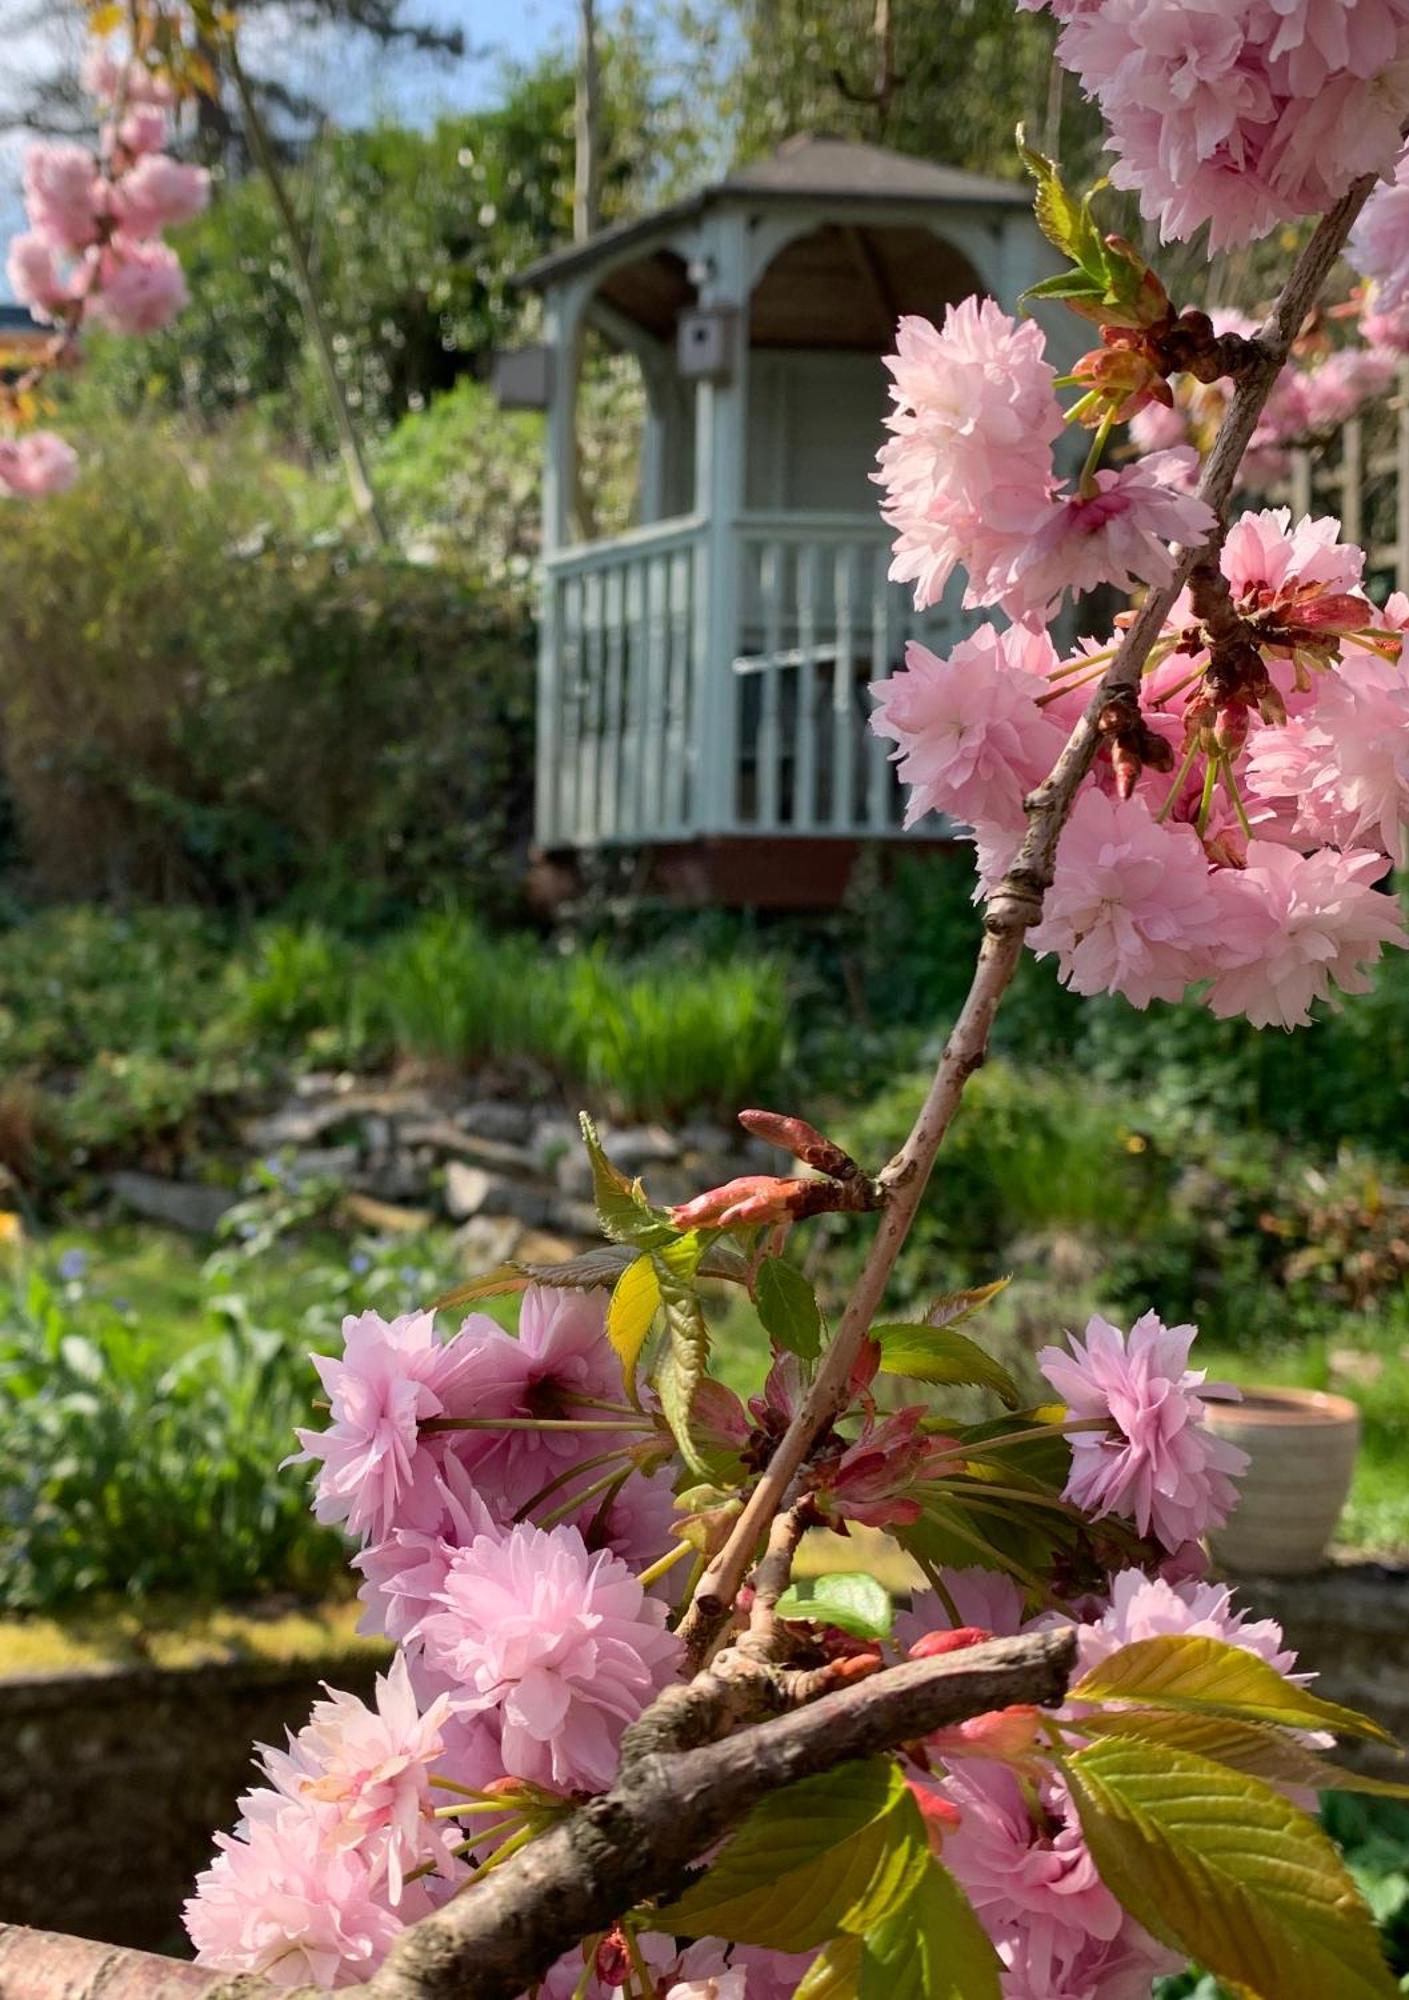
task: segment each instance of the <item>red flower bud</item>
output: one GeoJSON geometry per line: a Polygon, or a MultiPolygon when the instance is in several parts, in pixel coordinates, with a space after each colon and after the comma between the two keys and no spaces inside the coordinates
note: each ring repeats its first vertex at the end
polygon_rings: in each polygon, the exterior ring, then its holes
{"type": "Polygon", "coordinates": [[[769,1144],[791,1154],[815,1171],[843,1181],[853,1177],[861,1170],[854,1159],[805,1120],[790,1115],[755,1109],[747,1109],[738,1113],[738,1121],[745,1130],[769,1144]]]}
{"type": "Polygon", "coordinates": [[[624,1931],[617,1924],[602,1937],[596,1952],[595,1968],[598,1979],[606,1986],[618,1989],[625,1987],[630,1979],[632,1970],[630,1951],[624,1931]]]}
{"type": "Polygon", "coordinates": [[[995,1636],[989,1631],[975,1627],[962,1627],[949,1630],[926,1633],[909,1648],[908,1657],[913,1660],[936,1657],[967,1649],[990,1640],[995,1636]]]}

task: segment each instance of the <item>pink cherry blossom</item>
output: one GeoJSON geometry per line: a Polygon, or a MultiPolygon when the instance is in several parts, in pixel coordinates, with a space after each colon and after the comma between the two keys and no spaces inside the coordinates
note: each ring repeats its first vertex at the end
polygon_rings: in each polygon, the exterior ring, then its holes
{"type": "Polygon", "coordinates": [[[1113,1938],[1085,1938],[1073,1949],[1050,1930],[1017,1925],[997,1946],[1004,1967],[1001,1985],[1003,2000],[1148,2000],[1154,1979],[1183,1968],[1183,1955],[1163,1947],[1127,1915],[1113,1938]]]}
{"type": "Polygon", "coordinates": [[[511,1774],[561,1789],[602,1789],[611,1783],[620,1734],[672,1677],[679,1659],[679,1643],[665,1628],[666,1604],[648,1596],[624,1562],[604,1551],[592,1556],[577,1529],[563,1526],[547,1532],[524,1522],[501,1537],[482,1536],[455,1553],[433,1610],[417,1627],[429,1664],[454,1678],[460,1708],[490,1714],[499,1724],[503,1766],[511,1774]]]}
{"type": "Polygon", "coordinates": [[[1409,303],[1409,147],[1399,154],[1392,179],[1374,190],[1352,229],[1346,253],[1347,259],[1361,275],[1374,281],[1374,311],[1380,314],[1394,314],[1409,303]]]}
{"type": "Polygon", "coordinates": [[[1074,1431],[1066,1497],[1098,1518],[1113,1513],[1132,1519],[1142,1535],[1153,1535],[1170,1551],[1224,1523],[1237,1498],[1231,1479],[1246,1468],[1246,1455],[1206,1427],[1203,1402],[1207,1396],[1236,1397],[1230,1386],[1206,1384],[1204,1372],[1186,1367],[1196,1329],[1189,1324],[1168,1328],[1150,1311],[1134,1323],[1128,1336],[1097,1314],[1088,1321],[1084,1341],[1068,1336],[1070,1352],[1051,1346],[1038,1353],[1038,1365],[1075,1420],[1104,1420],[1106,1429],[1074,1431]]]}
{"type": "Polygon", "coordinates": [[[417,1884],[394,1910],[369,1860],[358,1850],[323,1846],[317,1824],[303,1808],[287,1804],[248,1823],[233,1836],[217,1835],[215,1861],[198,1876],[194,1894],[184,1907],[183,1918],[199,1963],[227,1973],[258,1975],[281,1987],[312,1985],[325,1989],[361,1983],[376,1968],[403,1927],[430,1911],[429,1899],[417,1884]]]}
{"type": "Polygon", "coordinates": [[[331,1423],[325,1431],[302,1429],[296,1434],[303,1449],[292,1462],[323,1461],[316,1485],[315,1513],[322,1522],[345,1522],[350,1534],[379,1541],[405,1520],[409,1502],[419,1517],[408,1525],[435,1525],[444,1507],[433,1454],[420,1450],[419,1424],[448,1412],[449,1401],[473,1379],[478,1356],[472,1343],[444,1345],[436,1336],[433,1313],[408,1314],[389,1323],[371,1311],[343,1321],[344,1357],[313,1356],[314,1366],[330,1399],[331,1423]]]}
{"type": "Polygon", "coordinates": [[[161,153],[148,153],[115,182],[112,197],[114,213],[119,227],[131,239],[148,239],[158,235],[165,229],[189,221],[207,206],[211,179],[205,168],[180,163],[161,153]]]}
{"type": "Polygon", "coordinates": [[[1314,588],[1330,596],[1358,591],[1364,564],[1363,550],[1340,542],[1340,523],[1328,517],[1301,517],[1293,527],[1290,509],[1282,507],[1241,514],[1228,531],[1219,564],[1240,608],[1253,609],[1293,591],[1303,594],[1314,588]]]}
{"type": "Polygon", "coordinates": [[[32,431],[14,439],[0,439],[0,492],[19,498],[36,498],[66,490],[73,485],[78,473],[78,455],[66,441],[49,431],[32,431]]]}
{"type": "Polygon", "coordinates": [[[1001,633],[986,623],[942,659],[914,640],[907,645],[904,667],[869,689],[879,704],[871,719],[874,732],[895,742],[900,777],[909,789],[905,822],[907,828],[929,812],[943,812],[966,822],[1024,824],[1022,798],[1050,770],[1065,741],[1065,732],[1037,704],[1049,690],[1046,675],[1058,662],[1048,635],[1018,625],[1001,633]]]}
{"type": "Polygon", "coordinates": [[[449,1696],[441,1695],[420,1714],[404,1656],[398,1652],[387,1675],[377,1675],[373,1708],[346,1691],[328,1689],[329,1700],[314,1703],[310,1720],[283,1751],[263,1747],[262,1765],[274,1786],[291,1799],[315,1802],[331,1809],[317,1829],[321,1845],[338,1849],[356,1847],[386,1870],[390,1903],[400,1903],[405,1875],[431,1858],[453,1873],[450,1834],[431,1814],[443,1800],[432,1795],[429,1772],[445,1748],[444,1730],[449,1714],[449,1696]]]}
{"type": "Polygon", "coordinates": [[[1188,825],[1156,823],[1139,795],[1122,801],[1089,786],[1081,793],[1060,839],[1054,883],[1046,896],[1042,920],[1029,934],[1029,943],[1039,957],[1056,953],[1061,981],[1078,993],[1119,992],[1142,1010],[1152,999],[1177,1000],[1188,984],[1210,970],[1210,953],[1222,933],[1222,908],[1209,885],[1210,869],[1195,832],[1188,825]]]}
{"type": "Polygon", "coordinates": [[[36,229],[16,234],[10,243],[7,256],[7,274],[17,299],[28,307],[35,318],[45,323],[55,323],[80,296],[71,278],[59,269],[50,238],[36,229]]]}
{"type": "Polygon", "coordinates": [[[1345,650],[1338,671],[1325,677],[1307,734],[1322,754],[1307,778],[1311,789],[1322,793],[1344,822],[1344,845],[1373,840],[1401,868],[1409,859],[1405,830],[1409,815],[1409,676],[1402,661],[1390,662],[1371,653],[1345,650]]]}
{"type": "Polygon", "coordinates": [[[1096,1619],[1078,1625],[1078,1678],[1124,1647],[1147,1639],[1184,1634],[1211,1638],[1253,1652],[1282,1674],[1290,1674],[1296,1665],[1296,1654],[1286,1647],[1282,1629],[1273,1619],[1259,1619],[1235,1605],[1230,1585],[1197,1581],[1173,1583],[1132,1568],[1117,1573],[1109,1580],[1109,1604],[1096,1619]]]}
{"type": "Polygon", "coordinates": [[[1398,374],[1399,357],[1391,351],[1369,347],[1347,347],[1331,353],[1319,366],[1301,375],[1305,422],[1302,428],[1315,432],[1335,431],[1367,401],[1386,394],[1398,374]]]}
{"type": "Polygon", "coordinates": [[[132,104],[115,128],[110,125],[103,128],[100,141],[115,157],[131,161],[162,151],[169,137],[170,121],[167,111],[158,104],[132,104]]]}
{"type": "Polygon", "coordinates": [[[101,232],[101,211],[104,189],[95,157],[84,147],[71,142],[43,142],[32,145],[26,154],[24,168],[24,198],[31,225],[60,249],[77,253],[97,241],[101,232]]]}
{"type": "Polygon", "coordinates": [[[1050,1963],[1075,1954],[1090,1940],[1113,1941],[1126,1921],[1120,1905],[1098,1875],[1065,1785],[1055,1777],[1044,1778],[1039,1785],[1041,1815],[1038,1819],[1016,1774],[1007,1765],[970,1759],[948,1772],[941,1790],[960,1812],[959,1827],[944,1841],[944,1860],[963,1888],[995,1945],[1050,1963]]]}
{"type": "Polygon", "coordinates": [[[94,318],[115,332],[132,335],[154,333],[168,324],[187,304],[188,294],[180,260],[165,243],[133,240],[118,233],[103,251],[91,309],[94,318]]]}
{"type": "MultiPolygon", "coordinates": [[[[973,1567],[961,1569],[946,1568],[939,1572],[963,1626],[975,1627],[996,1637],[1017,1636],[1026,1626],[1023,1592],[1012,1578],[1001,1572],[973,1567]]],[[[897,1612],[894,1625],[894,1641],[904,1652],[929,1633],[954,1630],[952,1617],[942,1599],[932,1589],[915,1593],[908,1609],[897,1612]]]]}
{"type": "Polygon", "coordinates": [[[942,330],[913,315],[900,320],[896,354],[888,358],[896,409],[887,422],[893,436],[880,452],[877,479],[885,491],[883,514],[897,533],[891,577],[914,584],[917,607],[938,601],[958,563],[970,570],[970,601],[995,602],[1002,578],[1046,512],[1053,484],[1051,445],[1063,425],[1054,390],[1055,372],[1044,356],[1044,335],[1033,321],[1017,324],[990,300],[968,299],[948,309],[942,330]]]}
{"type": "Polygon", "coordinates": [[[1051,616],[1066,591],[1075,596],[1105,583],[1127,588],[1139,582],[1166,584],[1173,574],[1173,559],[1167,543],[1200,544],[1215,525],[1209,505],[1187,489],[1197,461],[1187,448],[1153,453],[1122,469],[1097,471],[1093,495],[1077,493],[1060,501],[1015,558],[1000,601],[1013,617],[1051,616]]]}
{"type": "Polygon", "coordinates": [[[1356,994],[1370,989],[1366,968],[1377,961],[1385,945],[1409,948],[1396,901],[1372,887],[1389,866],[1384,855],[1357,848],[1340,854],[1326,847],[1307,856],[1268,841],[1254,840],[1248,844],[1245,869],[1218,871],[1217,886],[1225,911],[1216,959],[1218,970],[1206,1002],[1219,1018],[1242,1015],[1258,1028],[1276,1024],[1288,1029],[1309,1024],[1313,1001],[1333,1001],[1333,989],[1356,994]]]}

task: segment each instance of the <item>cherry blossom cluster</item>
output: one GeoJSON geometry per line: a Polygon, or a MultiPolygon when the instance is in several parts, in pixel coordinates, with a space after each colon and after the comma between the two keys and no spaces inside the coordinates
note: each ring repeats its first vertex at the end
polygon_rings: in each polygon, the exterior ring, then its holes
{"type": "Polygon", "coordinates": [[[1324,212],[1359,175],[1392,173],[1409,104],[1409,4],[1402,0],[1134,0],[1019,0],[1027,8],[1046,6],[1061,24],[1057,54],[1103,113],[1115,159],[1111,180],[1138,194],[1142,214],[1159,225],[1163,239],[1186,238],[1208,223],[1210,248],[1217,250],[1264,236],[1280,224],[1324,212]]]}
{"type": "MultiPolygon", "coordinates": [[[[187,302],[187,289],[179,260],[162,233],[198,215],[210,198],[207,170],[179,162],[163,151],[170,137],[172,94],[159,77],[138,63],[118,65],[100,47],[85,64],[84,83],[105,112],[96,152],[79,143],[43,141],[29,147],[24,166],[24,196],[29,226],[10,243],[6,270],[15,295],[40,322],[57,328],[53,358],[62,357],[85,322],[130,335],[149,335],[169,323],[187,302]]],[[[0,491],[27,499],[66,488],[77,474],[77,458],[71,446],[51,432],[39,429],[0,439],[0,491]]]]}
{"type": "MultiPolygon", "coordinates": [[[[627,1396],[599,1294],[529,1288],[513,1335],[480,1313],[442,1340],[429,1313],[348,1319],[341,1357],[314,1357],[329,1404],[325,1428],[300,1432],[300,1460],[315,1465],[314,1508],[357,1540],[366,1631],[393,1639],[397,1651],[370,1704],[333,1690],[284,1748],[258,1747],[259,1777],[185,1910],[200,1963],[289,1985],[345,1986],[368,1977],[401,1931],[613,1778],[621,1733],[682,1670],[672,1623],[671,1525],[689,1476],[650,1411],[627,1396]]],[[[1002,1567],[944,1572],[898,1616],[894,1643],[912,1658],[1018,1631],[1075,1623],[1084,1668],[1135,1639],[1168,1632],[1202,1632],[1254,1650],[1285,1673],[1294,1663],[1274,1625],[1247,1623],[1224,1587],[1206,1583],[1200,1537],[1227,1519],[1243,1457],[1208,1426],[1207,1399],[1237,1394],[1187,1366],[1194,1329],[1146,1315],[1126,1334],[1097,1317],[1080,1339],[1038,1357],[1073,1426],[1065,1502],[1097,1538],[1109,1522],[1120,1536],[1114,1573],[1088,1575],[1077,1601],[1033,1601],[1002,1567]]],[[[1119,2000],[1175,1962],[1132,1922],[1097,1875],[1060,1778],[1040,1761],[1040,1714],[1015,1708],[946,1729],[910,1753],[907,1772],[934,1842],[971,1898],[1003,1961],[1005,2000],[1119,2000]]],[[[782,2000],[796,1990],[810,1959],[651,1932],[648,1918],[562,1959],[539,1990],[553,2000],[605,2000],[624,1989],[660,2000],[782,2000]]],[[[904,1527],[964,1454],[921,1405],[880,1416],[869,1398],[875,1346],[853,1380],[855,1423],[822,1445],[810,1470],[818,1521],[904,1527]]],[[[807,1371],[785,1352],[748,1406],[718,1383],[704,1385],[700,1437],[746,1469],[763,1461],[795,1412],[807,1371]]],[[[836,1631],[824,1643],[853,1654],[864,1649],[836,1631]]]]}
{"type": "Polygon", "coordinates": [[[917,607],[938,602],[957,566],[968,571],[967,606],[998,606],[1015,618],[1042,619],[1054,613],[1067,592],[1077,595],[1102,583],[1166,582],[1173,571],[1167,542],[1201,540],[1214,525],[1211,510],[1188,490],[1191,452],[1156,452],[1119,471],[1092,469],[1073,489],[1056,475],[1052,445],[1065,424],[1042,331],[1035,321],[1016,323],[991,300],[969,299],[949,308],[941,330],[915,315],[900,319],[896,353],[888,359],[895,407],[887,422],[892,435],[878,457],[885,518],[897,531],[893,577],[914,583],[917,607]]]}
{"type": "MultiPolygon", "coordinates": [[[[1367,969],[1388,945],[1408,944],[1395,902],[1375,885],[1404,854],[1402,824],[1409,811],[1409,689],[1401,659],[1409,606],[1396,598],[1382,611],[1364,594],[1362,551],[1339,542],[1337,524],[1273,510],[1242,516],[1223,541],[1215,572],[1177,600],[1145,665],[1138,698],[1103,718],[1103,745],[1061,837],[1054,882],[1028,942],[1077,993],[1121,992],[1137,1008],[1199,988],[1214,1013],[1287,1028],[1309,1023],[1312,1003],[1367,989],[1367,969]]],[[[982,891],[991,891],[1016,854],[1025,825],[1024,797],[1046,777],[1115,649],[1092,639],[1064,660],[1038,622],[1050,586],[1167,580],[1172,559],[1165,535],[1199,543],[1213,522],[1202,500],[1159,483],[1189,451],[1158,451],[1118,474],[1100,472],[1092,500],[1054,501],[1039,459],[1059,415],[1039,334],[991,305],[952,310],[943,330],[902,321],[892,441],[880,453],[888,519],[898,529],[892,575],[914,582],[917,605],[932,603],[958,561],[970,566],[969,603],[997,602],[1027,623],[980,627],[943,657],[911,642],[902,668],[875,686],[874,729],[893,742],[912,822],[931,811],[972,828],[982,891]],[[1059,507],[1062,526],[1036,525],[1041,507],[1059,507]],[[991,590],[999,540],[1004,588],[991,590]],[[956,488],[967,494],[963,513],[948,503],[956,488]]]]}

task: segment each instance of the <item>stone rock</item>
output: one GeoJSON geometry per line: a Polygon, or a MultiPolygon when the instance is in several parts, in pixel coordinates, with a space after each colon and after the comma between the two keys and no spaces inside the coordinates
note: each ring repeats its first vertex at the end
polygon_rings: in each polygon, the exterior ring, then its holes
{"type": "Polygon", "coordinates": [[[559,1190],[567,1196],[582,1198],[590,1196],[592,1188],[592,1175],[590,1163],[584,1150],[580,1149],[562,1153],[557,1159],[553,1169],[554,1179],[559,1190]]]}
{"type": "Polygon", "coordinates": [[[366,1194],[354,1191],[343,1197],[343,1211],[349,1218],[375,1233],[409,1235],[422,1233],[431,1227],[436,1217],[427,1209],[409,1207],[378,1200],[366,1194]]]}
{"type": "Polygon", "coordinates": [[[547,1219],[553,1228],[582,1240],[601,1240],[601,1226],[595,1207],[589,1202],[561,1200],[549,1203],[547,1219]]]}
{"type": "Polygon", "coordinates": [[[741,1132],[739,1128],[731,1130],[710,1122],[699,1121],[681,1126],[677,1135],[679,1147],[688,1153],[721,1155],[730,1153],[740,1142],[741,1132]]]}
{"type": "Polygon", "coordinates": [[[394,1202],[423,1200],[427,1194],[433,1167],[429,1160],[419,1160],[408,1153],[398,1152],[381,1158],[368,1160],[356,1178],[357,1187],[375,1199],[394,1202]]]}
{"type": "Polygon", "coordinates": [[[504,1263],[514,1255],[524,1232],[521,1224],[513,1217],[481,1215],[470,1216],[455,1233],[453,1242],[458,1261],[472,1275],[488,1271],[504,1263]]]}
{"type": "Polygon", "coordinates": [[[532,1133],[535,1115],[531,1108],[516,1103],[496,1100],[478,1100],[460,1107],[454,1114],[455,1123],[470,1135],[514,1145],[526,1145],[532,1133]]]}
{"type": "Polygon", "coordinates": [[[404,1144],[429,1148],[438,1153],[461,1157],[492,1171],[531,1174],[538,1170],[538,1164],[532,1152],[521,1145],[466,1132],[448,1118],[407,1124],[401,1128],[401,1138],[404,1144]]]}
{"type": "Polygon", "coordinates": [[[681,1147],[675,1138],[659,1124],[607,1130],[603,1138],[604,1148],[611,1160],[624,1172],[635,1175],[651,1164],[675,1162],[680,1157],[681,1147]]]}
{"type": "Polygon", "coordinates": [[[445,1169],[445,1204],[450,1215],[458,1221],[479,1215],[512,1217],[527,1227],[539,1227],[549,1218],[550,1200],[540,1189],[504,1179],[468,1162],[451,1160],[445,1169]]]}
{"type": "Polygon", "coordinates": [[[580,1253],[581,1243],[540,1229],[528,1229],[520,1235],[513,1254],[517,1262],[528,1264],[550,1264],[566,1262],[580,1253]]]}
{"type": "Polygon", "coordinates": [[[361,1157],[359,1147],[348,1144],[299,1150],[288,1161],[288,1172],[292,1179],[300,1183],[318,1179],[330,1179],[344,1184],[357,1172],[361,1157]]]}
{"type": "Polygon", "coordinates": [[[147,1219],[197,1235],[211,1235],[237,1198],[229,1190],[201,1184],[173,1181],[136,1171],[120,1171],[109,1175],[107,1185],[116,1198],[135,1213],[147,1219]]]}
{"type": "Polygon", "coordinates": [[[539,1117],[534,1125],[529,1142],[529,1149],[536,1165],[542,1170],[555,1168],[558,1160],[566,1153],[583,1150],[581,1132],[576,1122],[561,1116],[539,1117]]]}

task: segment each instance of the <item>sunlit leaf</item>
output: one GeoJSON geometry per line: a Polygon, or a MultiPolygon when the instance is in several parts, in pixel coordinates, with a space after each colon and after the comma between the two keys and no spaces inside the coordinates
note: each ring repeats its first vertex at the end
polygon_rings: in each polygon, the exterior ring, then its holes
{"type": "Polygon", "coordinates": [[[1216,1714],[1296,1728],[1322,1729],[1394,1743],[1384,1727],[1358,1712],[1326,1700],[1297,1685],[1250,1651],[1207,1637],[1179,1633],[1140,1641],[1119,1650],[1090,1671],[1070,1691],[1072,1699],[1091,1702],[1118,1700],[1141,1705],[1216,1714]]]}
{"type": "Polygon", "coordinates": [[[1312,1819],[1254,1778],[1165,1745],[1112,1737],[1083,1749],[1065,1767],[1085,1837],[1101,1876],[1132,1915],[1159,1938],[1258,2000],[1385,2000],[1396,1991],[1367,1910],[1334,1848],[1312,1819]]]}
{"type": "Polygon", "coordinates": [[[704,1878],[652,1921],[664,1931],[692,1937],[710,1936],[798,1953],[827,1943],[843,1931],[867,1932],[907,1897],[930,1860],[921,1819],[897,1766],[886,1758],[848,1764],[782,1790],[753,1809],[704,1878]]]}
{"type": "Polygon", "coordinates": [[[785,1620],[830,1625],[858,1638],[885,1638],[891,1634],[895,1609],[890,1594],[876,1578],[864,1572],[834,1572],[795,1582],[778,1600],[777,1615],[785,1620]]]}
{"type": "Polygon", "coordinates": [[[820,1352],[822,1332],[822,1317],[813,1289],[801,1272],[779,1257],[766,1257],[760,1264],[755,1282],[755,1300],[761,1323],[775,1345],[808,1361],[815,1360],[820,1352]]]}
{"type": "Polygon", "coordinates": [[[607,1332],[611,1344],[621,1361],[625,1377],[630,1382],[634,1377],[639,1356],[661,1304],[661,1294],[656,1269],[649,1254],[643,1254],[623,1271],[616,1284],[608,1307],[607,1332]]]}
{"type": "Polygon", "coordinates": [[[695,1390],[704,1377],[710,1352],[709,1334],[695,1282],[704,1246],[697,1231],[682,1236],[676,1235],[650,1253],[670,1344],[655,1380],[664,1413],[690,1471],[698,1477],[709,1478],[712,1472],[694,1437],[690,1410],[695,1390]]]}
{"type": "Polygon", "coordinates": [[[870,1336],[879,1343],[882,1371],[934,1383],[983,1387],[997,1394],[1012,1409],[1022,1401],[1021,1393],[1008,1370],[976,1342],[965,1335],[947,1329],[923,1324],[895,1323],[872,1328],[870,1336]]]}
{"type": "Polygon", "coordinates": [[[907,1898],[866,1934],[859,1964],[858,2000],[1000,2000],[1001,1965],[996,1952],[967,1898],[942,1863],[931,1858],[907,1898]]]}
{"type": "Polygon", "coordinates": [[[1162,1709],[1110,1708],[1083,1718],[1080,1726],[1089,1736],[1126,1736],[1182,1749],[1275,1785],[1318,1791],[1343,1790],[1379,1796],[1409,1798],[1409,1779],[1398,1782],[1361,1773],[1330,1761],[1305,1745],[1298,1737],[1266,1723],[1248,1722],[1221,1715],[1203,1715],[1162,1709]]]}
{"type": "Polygon", "coordinates": [[[613,1241],[640,1250],[652,1249],[676,1239],[679,1234],[663,1211],[652,1208],[639,1181],[632,1181],[610,1162],[601,1145],[593,1121],[584,1112],[580,1122],[592,1172],[594,1200],[604,1233],[613,1241]]]}

